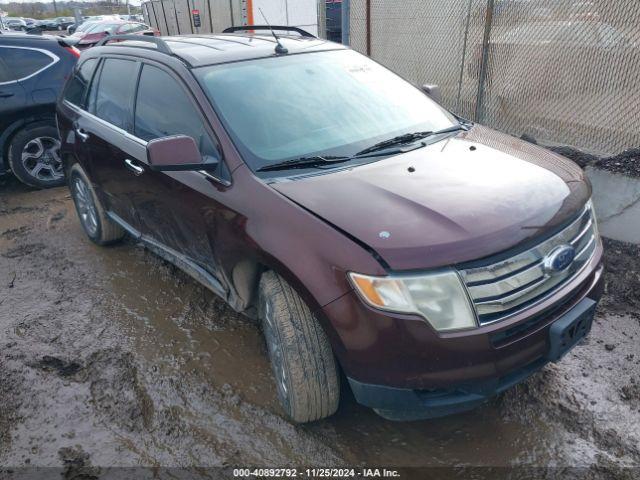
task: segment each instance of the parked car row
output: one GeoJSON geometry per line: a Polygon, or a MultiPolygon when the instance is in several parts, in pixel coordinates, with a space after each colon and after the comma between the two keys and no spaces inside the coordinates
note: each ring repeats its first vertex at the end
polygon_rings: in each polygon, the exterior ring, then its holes
{"type": "Polygon", "coordinates": [[[104,37],[110,35],[120,35],[129,34],[157,36],[160,32],[142,23],[120,20],[104,20],[102,21],[88,21],[79,26],[75,33],[65,38],[70,45],[76,46],[80,49],[88,48],[94,45],[104,37]]]}
{"type": "Polygon", "coordinates": [[[83,17],[80,23],[75,22],[71,25],[67,27],[67,34],[73,34],[80,26],[90,22],[112,21],[125,20],[123,16],[115,15],[99,15],[97,16],[87,16],[83,17]]]}
{"type": "Polygon", "coordinates": [[[45,30],[65,31],[69,25],[73,24],[76,20],[72,17],[59,17],[41,20],[37,20],[29,18],[9,17],[3,17],[2,22],[7,29],[19,31],[26,31],[36,29],[45,30]]]}

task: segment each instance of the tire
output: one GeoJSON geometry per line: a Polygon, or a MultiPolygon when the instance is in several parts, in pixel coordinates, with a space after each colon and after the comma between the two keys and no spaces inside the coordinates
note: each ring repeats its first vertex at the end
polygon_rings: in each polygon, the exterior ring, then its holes
{"type": "Polygon", "coordinates": [[[42,123],[28,125],[14,135],[9,144],[8,155],[9,165],[13,173],[19,180],[27,185],[38,188],[46,188],[60,186],[65,183],[63,167],[59,152],[60,142],[56,127],[42,123]]]}
{"type": "Polygon", "coordinates": [[[288,417],[295,422],[302,423],[314,421],[330,416],[337,410],[340,394],[340,387],[337,366],[326,334],[316,320],[307,305],[285,280],[273,272],[269,271],[263,274],[259,286],[259,315],[277,386],[279,400],[288,417]]]}
{"type": "Polygon", "coordinates": [[[80,222],[85,232],[91,241],[102,246],[111,244],[119,241],[124,237],[125,231],[117,224],[107,217],[104,208],[96,194],[91,182],[80,165],[76,163],[69,169],[69,179],[68,183],[80,222]]]}

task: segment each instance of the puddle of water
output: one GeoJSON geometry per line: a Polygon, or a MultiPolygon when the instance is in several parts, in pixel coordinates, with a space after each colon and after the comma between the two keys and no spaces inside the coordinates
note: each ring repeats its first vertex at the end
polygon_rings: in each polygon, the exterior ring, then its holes
{"type": "Polygon", "coordinates": [[[172,276],[171,268],[140,247],[126,245],[110,249],[108,261],[104,265],[108,273],[106,285],[114,298],[102,307],[116,319],[143,357],[162,372],[179,372],[185,375],[199,375],[211,385],[219,387],[227,383],[246,400],[261,407],[277,410],[277,402],[270,367],[259,328],[254,322],[234,312],[213,294],[180,272],[172,276]]]}

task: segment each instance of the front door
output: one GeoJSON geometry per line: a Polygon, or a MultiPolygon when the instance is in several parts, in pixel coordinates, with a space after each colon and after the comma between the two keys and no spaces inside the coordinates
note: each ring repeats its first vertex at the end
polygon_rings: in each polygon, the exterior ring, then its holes
{"type": "MultiPolygon", "coordinates": [[[[193,262],[218,278],[217,264],[215,254],[216,218],[221,205],[217,202],[224,194],[216,183],[201,172],[156,172],[147,169],[138,179],[140,188],[134,197],[135,207],[139,214],[143,235],[193,262]]],[[[180,134],[191,136],[199,146],[204,162],[217,162],[220,158],[215,139],[191,94],[177,76],[157,66],[146,64],[142,68],[135,107],[134,136],[145,141],[180,134]]]]}

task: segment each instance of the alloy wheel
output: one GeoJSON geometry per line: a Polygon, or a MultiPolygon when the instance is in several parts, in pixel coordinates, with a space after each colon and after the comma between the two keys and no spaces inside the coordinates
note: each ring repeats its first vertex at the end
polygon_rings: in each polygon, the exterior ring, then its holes
{"type": "Polygon", "coordinates": [[[84,227],[91,237],[97,233],[98,226],[97,211],[91,192],[83,179],[77,176],[73,179],[73,189],[74,197],[77,207],[80,219],[84,227]]]}
{"type": "Polygon", "coordinates": [[[24,167],[27,173],[34,178],[43,181],[55,181],[61,179],[64,175],[62,163],[60,156],[60,140],[50,137],[38,137],[31,140],[23,147],[21,159],[24,167]]]}

